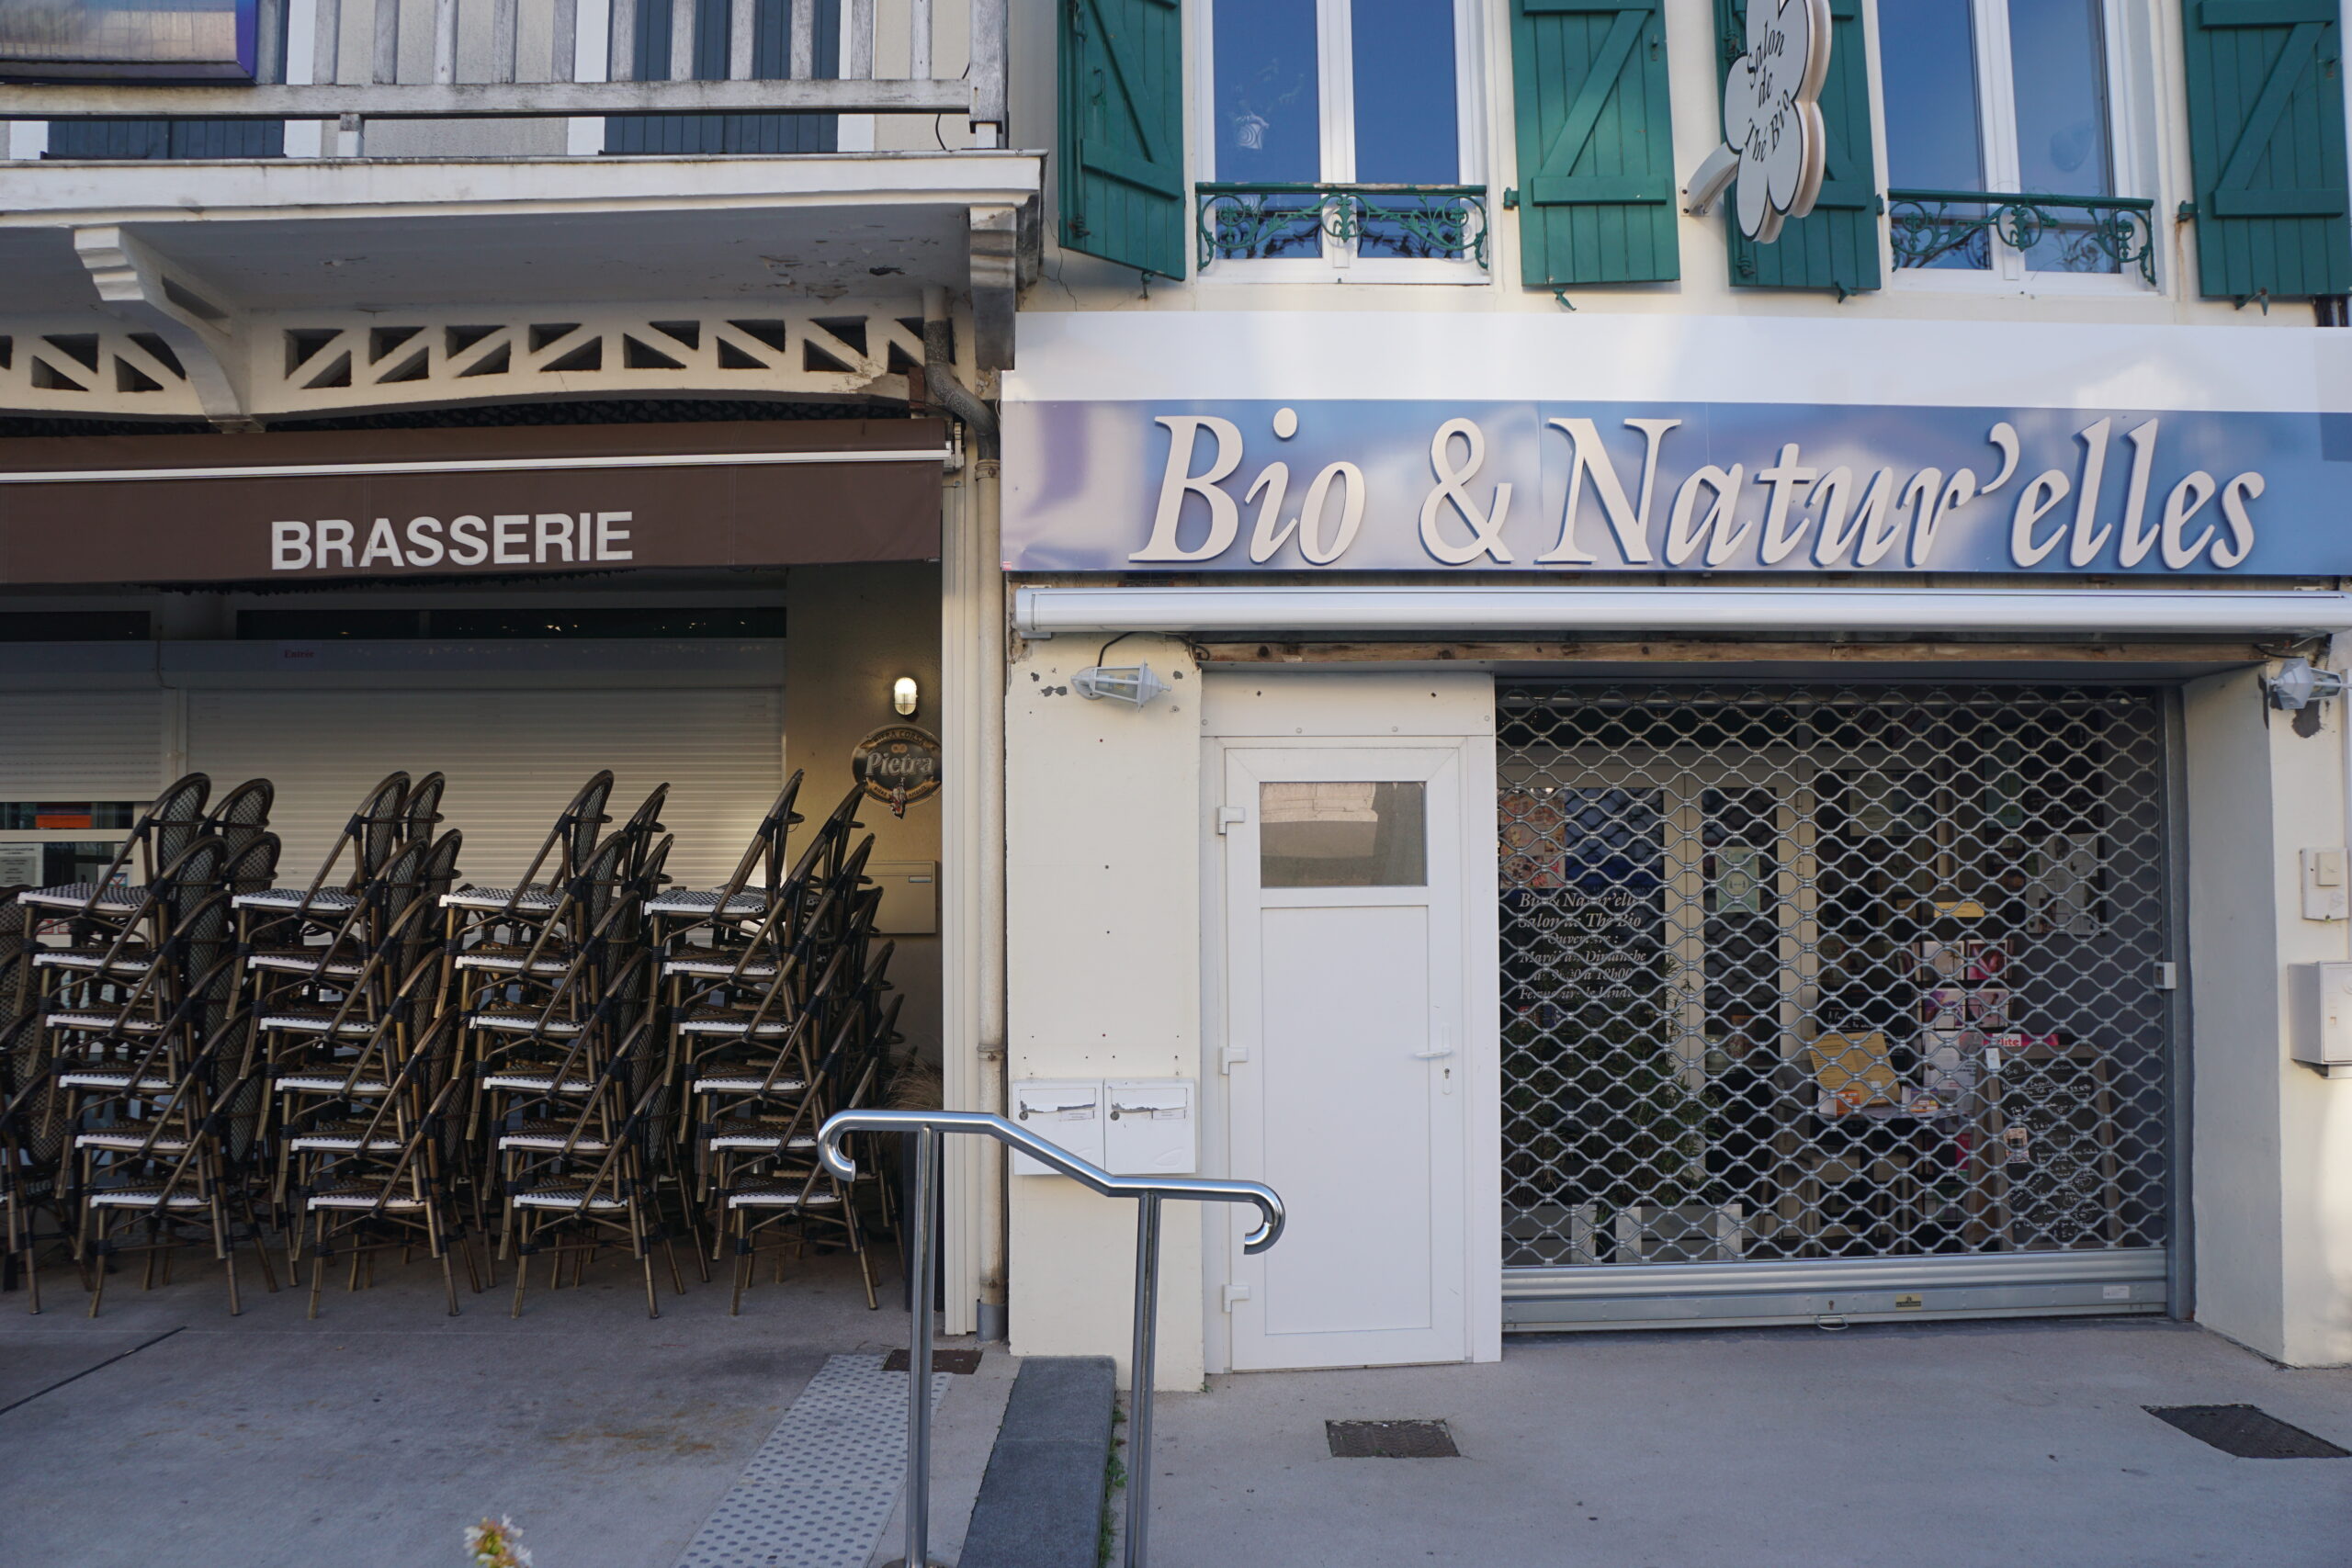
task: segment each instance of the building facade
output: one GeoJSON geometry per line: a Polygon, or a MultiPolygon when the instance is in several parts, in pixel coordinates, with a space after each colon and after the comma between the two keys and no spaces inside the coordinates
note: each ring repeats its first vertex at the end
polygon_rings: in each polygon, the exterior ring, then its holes
{"type": "MultiPolygon", "coordinates": [[[[1222,1213],[1169,1212],[1159,1373],[1494,1359],[1510,1331],[2123,1312],[2190,1317],[2290,1363],[2352,1361],[2342,1089],[2295,1057],[2325,1037],[2318,964],[2344,961],[2352,734],[2335,684],[2352,566],[2338,470],[2352,410],[2342,24],[2335,0],[778,0],[270,1],[159,65],[74,39],[10,38],[0,185],[0,552],[2,854],[62,878],[136,800],[187,766],[263,772],[326,820],[387,766],[443,767],[481,878],[594,766],[670,783],[695,852],[723,858],[793,768],[828,797],[904,675],[944,745],[937,816],[877,817],[876,861],[940,878],[936,932],[897,931],[949,1105],[1001,1111],[1115,1168],[1263,1179],[1291,1208],[1281,1247],[1247,1258],[1222,1213]]],[[[967,1139],[949,1166],[944,1322],[1042,1353],[1125,1352],[1127,1213],[967,1139]]]]}
{"type": "MultiPolygon", "coordinates": [[[[251,1],[218,6],[19,7],[0,27],[0,878],[61,884],[108,861],[139,805],[184,771],[275,780],[285,876],[305,883],[368,787],[391,771],[447,773],[446,819],[467,836],[459,873],[479,884],[521,874],[559,808],[599,768],[615,772],[620,815],[666,783],[671,876],[691,889],[722,884],[788,777],[803,774],[798,812],[820,823],[850,790],[858,744],[888,725],[925,728],[960,761],[975,747],[995,589],[990,548],[974,545],[995,503],[987,402],[1010,355],[1016,285],[1034,269],[1042,155],[1007,148],[1003,6],[873,0],[473,0],[251,1]]],[[[910,1047],[961,1071],[978,1027],[977,905],[964,877],[941,898],[941,861],[974,858],[981,804],[967,767],[903,814],[864,801],[910,1047]]]]}
{"type": "MultiPolygon", "coordinates": [[[[1270,1181],[1292,1213],[1282,1245],[1248,1258],[1222,1213],[1171,1217],[1160,1373],[1493,1359],[1510,1331],[2103,1313],[2173,1314],[2299,1364],[2352,1359],[2340,1091],[2296,1053],[2295,990],[2347,953],[2333,878],[2347,830],[2343,702],[2292,703],[2305,661],[2330,686],[2352,564],[2328,435],[2346,413],[2347,231],[2337,6],[1863,0],[1781,6],[1597,0],[1088,2],[1015,14],[1015,140],[1057,139],[1041,285],[1027,293],[1006,399],[1008,1079],[1014,1113],[1119,1156],[1122,1121],[1192,1098],[1199,1170],[1270,1181]],[[1146,666],[1145,701],[1086,700],[1146,666]]],[[[1051,1176],[1008,1181],[1014,1348],[1118,1351],[1125,1218],[1051,1176]]]]}

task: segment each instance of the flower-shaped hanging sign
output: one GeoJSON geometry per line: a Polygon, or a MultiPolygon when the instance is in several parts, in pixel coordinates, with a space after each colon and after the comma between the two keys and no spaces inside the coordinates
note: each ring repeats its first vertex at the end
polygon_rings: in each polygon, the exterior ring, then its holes
{"type": "Polygon", "coordinates": [[[1827,73],[1832,39],[1828,0],[1747,0],[1746,52],[1730,63],[1726,75],[1723,116],[1725,141],[1700,168],[1689,186],[1690,210],[1703,213],[1735,176],[1737,182],[1736,209],[1741,232],[1760,244],[1776,241],[1785,219],[1807,216],[1814,207],[1824,177],[1825,135],[1818,98],[1827,73]]]}

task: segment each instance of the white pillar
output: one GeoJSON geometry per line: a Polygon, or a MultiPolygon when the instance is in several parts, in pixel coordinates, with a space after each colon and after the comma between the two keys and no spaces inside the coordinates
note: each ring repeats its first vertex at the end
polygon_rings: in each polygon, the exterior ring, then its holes
{"type": "Polygon", "coordinates": [[[2259,671],[2248,670],[2192,682],[2185,693],[2188,871],[2192,1032],[2190,1183],[2197,1319],[2271,1358],[2300,1366],[2352,1362],[2352,1081],[2325,1080],[2291,1061],[2287,986],[2291,964],[2347,957],[2347,923],[2306,920],[2301,912],[2300,851],[2340,845],[2345,825],[2343,702],[2324,705],[2316,733],[2300,734],[2290,715],[2266,712],[2259,671]]]}

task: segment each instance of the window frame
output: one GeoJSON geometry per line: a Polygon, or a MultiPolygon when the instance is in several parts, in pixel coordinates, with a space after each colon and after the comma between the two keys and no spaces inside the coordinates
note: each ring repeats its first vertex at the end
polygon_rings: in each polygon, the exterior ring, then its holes
{"type": "MultiPolygon", "coordinates": [[[[2154,287],[2141,281],[2132,263],[2110,274],[2030,269],[2023,253],[1988,233],[1991,265],[1984,269],[1901,266],[1894,252],[1892,221],[1881,222],[1883,276],[1888,288],[1931,292],[2069,294],[2129,298],[2161,298],[2172,293],[2165,255],[2160,251],[2154,287]]],[[[2023,193],[2007,0],[1969,0],[1976,68],[1978,113],[1983,129],[1981,149],[1987,194],[2023,193]]],[[[2112,195],[2123,200],[2155,195],[2146,173],[2133,51],[2127,46],[2125,0],[2099,0],[2112,195]]],[[[1901,188],[1893,173],[1878,0],[1870,0],[1872,88],[1886,189],[1901,188]]],[[[2157,211],[2147,215],[2152,245],[2160,234],[2157,211]]],[[[2046,195],[2093,195],[2052,190],[2046,195]]]]}
{"type": "MultiPolygon", "coordinates": [[[[1484,6],[1480,0],[1450,0],[1453,19],[1458,185],[1485,185],[1486,265],[1467,255],[1459,260],[1360,255],[1352,244],[1323,235],[1321,256],[1199,260],[1200,198],[1196,188],[1187,188],[1194,277],[1206,283],[1312,283],[1492,285],[1498,275],[1498,204],[1486,152],[1484,6]]],[[[1353,184],[1355,111],[1351,0],[1315,0],[1322,184],[1353,184]]],[[[1186,6],[1191,15],[1192,186],[1216,182],[1216,1],[1186,6]]]]}

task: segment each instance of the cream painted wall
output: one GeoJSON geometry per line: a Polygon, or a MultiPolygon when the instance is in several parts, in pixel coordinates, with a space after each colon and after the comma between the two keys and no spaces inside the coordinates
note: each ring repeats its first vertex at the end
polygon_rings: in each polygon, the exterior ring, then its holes
{"type": "MultiPolygon", "coordinates": [[[[1069,686],[1073,672],[1098,661],[1095,638],[1064,638],[1024,645],[1011,663],[1006,711],[1008,1045],[1011,1078],[1195,1076],[1200,1073],[1199,672],[1179,641],[1131,637],[1111,654],[1113,663],[1148,662],[1172,691],[1143,709],[1077,696],[1069,686]]],[[[1134,1204],[1101,1198],[1059,1177],[1010,1178],[1010,1323],[1013,1353],[1112,1354],[1125,1376],[1133,1301],[1134,1204]]],[[[1197,1387],[1203,1379],[1200,1223],[1195,1205],[1173,1202],[1164,1208],[1157,1387],[1197,1387]]]]}
{"type": "MultiPolygon", "coordinates": [[[[2154,198],[2160,289],[2086,288],[2084,279],[2051,279],[1997,291],[1943,274],[1884,270],[1887,287],[1838,302],[1832,294],[1732,288],[1729,280],[1722,213],[1679,220],[1681,277],[1674,283],[1572,288],[1577,310],[1905,319],[2228,324],[2278,328],[2312,326],[2310,308],[2283,304],[2267,313],[2196,298],[2192,228],[2171,216],[2192,191],[2179,44],[2181,0],[2120,0],[2119,42],[2128,65],[2119,87],[2126,124],[2117,154],[2127,191],[2154,198]]],[[[1056,183],[1046,182],[1043,276],[1022,298],[1023,310],[1559,310],[1551,292],[1521,287],[1516,213],[1500,210],[1500,192],[1518,182],[1510,90],[1510,0],[1477,0],[1484,80],[1484,145],[1494,240],[1490,281],[1483,285],[1221,281],[1216,276],[1142,284],[1134,270],[1058,249],[1056,183]]],[[[1702,0],[1678,0],[1666,7],[1677,176],[1685,178],[1720,141],[1713,7],[1702,0]]],[[[1057,145],[1055,19],[1062,0],[1012,0],[1012,146],[1048,149],[1057,145]]],[[[1202,128],[1192,126],[1189,165],[1204,166],[1202,128]]],[[[1193,0],[1185,9],[1194,29],[1208,0],[1193,0]]],[[[1875,0],[1866,0],[1870,36],[1879,36],[1875,0]]]]}
{"type": "Polygon", "coordinates": [[[2328,705],[2319,733],[2300,736],[2285,715],[2266,716],[2258,671],[2247,671],[2197,681],[2185,692],[2192,1032],[2192,1180],[2198,1320],[2266,1355],[2296,1365],[2352,1363],[2352,1081],[2326,1081],[2290,1060],[2287,965],[2347,956],[2347,925],[2301,918],[2299,851],[2344,840],[2343,704],[2328,705]]]}
{"type": "MultiPolygon", "coordinates": [[[[890,705],[891,682],[902,673],[917,678],[923,704],[912,721],[937,735],[940,725],[940,570],[933,562],[821,566],[793,570],[786,586],[786,767],[808,771],[797,807],[809,821],[801,835],[823,819],[851,786],[850,757],[858,740],[875,728],[902,721],[890,705]]],[[[890,978],[907,995],[899,1024],[910,1046],[935,1062],[941,1054],[940,938],[900,935],[891,962],[890,978]]],[[[901,820],[877,801],[862,807],[860,819],[876,837],[873,861],[941,861],[939,797],[911,806],[901,820]]]]}

